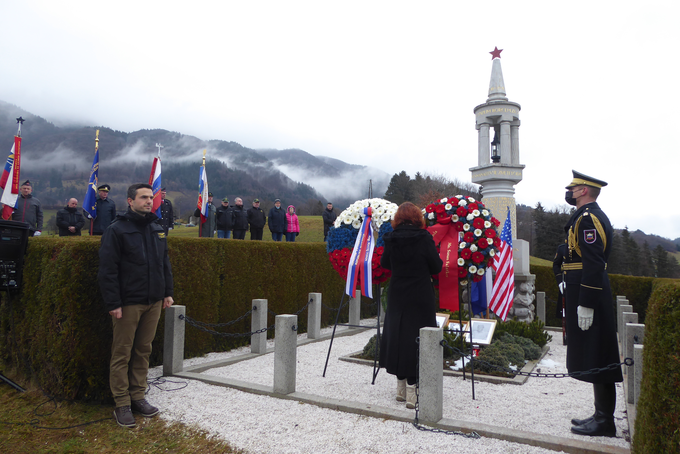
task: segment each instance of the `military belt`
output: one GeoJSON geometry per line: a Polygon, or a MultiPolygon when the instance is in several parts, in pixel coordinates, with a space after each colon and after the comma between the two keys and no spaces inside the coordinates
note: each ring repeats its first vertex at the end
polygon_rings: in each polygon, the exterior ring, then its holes
{"type": "Polygon", "coordinates": [[[562,266],[562,270],[564,271],[581,270],[583,269],[583,265],[580,261],[579,263],[563,263],[562,266]]]}
{"type": "MultiPolygon", "coordinates": [[[[564,271],[582,270],[583,269],[583,265],[582,261],[577,263],[563,263],[561,269],[564,271]]],[[[605,271],[607,268],[607,264],[605,264],[605,271]]]]}

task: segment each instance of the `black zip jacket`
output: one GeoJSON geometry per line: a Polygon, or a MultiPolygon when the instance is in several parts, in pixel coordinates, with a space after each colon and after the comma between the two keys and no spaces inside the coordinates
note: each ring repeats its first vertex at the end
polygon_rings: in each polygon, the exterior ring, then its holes
{"type": "Polygon", "coordinates": [[[173,295],[173,278],[169,259],[165,232],[161,226],[155,222],[159,218],[151,213],[143,216],[129,209],[124,215],[117,215],[112,224],[107,228],[102,237],[99,253],[99,264],[98,281],[106,310],[111,311],[123,306],[139,304],[151,304],[173,295]]]}

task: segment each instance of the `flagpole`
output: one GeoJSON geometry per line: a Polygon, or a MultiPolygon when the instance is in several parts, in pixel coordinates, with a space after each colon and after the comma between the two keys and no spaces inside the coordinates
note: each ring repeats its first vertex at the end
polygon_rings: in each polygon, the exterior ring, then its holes
{"type": "MultiPolygon", "coordinates": [[[[96,130],[95,147],[95,156],[98,152],[98,148],[99,140],[98,136],[99,134],[99,130],[96,130]]],[[[94,235],[93,234],[93,228],[94,218],[91,217],[90,220],[90,236],[94,235]]]]}

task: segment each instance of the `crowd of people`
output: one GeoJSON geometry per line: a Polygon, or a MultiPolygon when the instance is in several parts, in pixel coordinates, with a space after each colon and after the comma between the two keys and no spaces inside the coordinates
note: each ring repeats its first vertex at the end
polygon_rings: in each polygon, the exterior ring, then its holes
{"type": "MultiPolygon", "coordinates": [[[[300,225],[295,205],[290,205],[284,210],[280,199],[275,199],[274,205],[266,215],[258,198],[253,199],[251,207],[245,210],[242,197],[236,197],[232,207],[227,197],[223,198],[220,206],[215,206],[213,193],[209,192],[206,207],[207,216],[201,217],[201,210],[197,208],[193,215],[199,219],[199,237],[242,240],[246,238],[246,232],[250,231],[250,240],[262,241],[265,225],[269,229],[273,241],[295,242],[300,233],[300,225]]],[[[109,184],[101,184],[97,189],[98,194],[95,203],[96,217],[92,217],[87,211],[78,209],[79,201],[75,198],[69,199],[68,204],[57,212],[56,221],[59,236],[81,236],[83,228],[93,236],[101,236],[116,217],[116,204],[109,196],[111,189],[109,184]]],[[[32,195],[33,185],[27,180],[20,187],[21,192],[17,206],[12,215],[13,220],[29,223],[30,236],[39,236],[43,229],[43,213],[40,201],[32,195]]],[[[163,229],[167,237],[175,224],[172,202],[166,198],[167,194],[166,188],[161,188],[161,196],[160,215],[156,221],[163,229]]],[[[330,201],[323,213],[324,233],[324,241],[337,216],[330,201]]]]}
{"type": "MultiPolygon", "coordinates": [[[[192,215],[200,219],[199,236],[213,238],[216,234],[219,239],[232,239],[243,240],[246,236],[246,232],[250,231],[250,240],[262,241],[265,225],[270,230],[272,241],[279,242],[284,240],[294,243],[300,232],[300,225],[295,206],[290,204],[284,211],[280,198],[275,199],[274,205],[267,214],[260,206],[261,202],[258,198],[253,199],[251,207],[245,210],[242,197],[234,198],[234,206],[231,206],[228,197],[223,198],[219,207],[215,206],[213,193],[209,191],[205,213],[203,216],[201,209],[197,208],[192,215]]],[[[333,204],[329,202],[323,215],[324,225],[324,240],[325,242],[328,230],[338,216],[333,210],[333,204]]]]}

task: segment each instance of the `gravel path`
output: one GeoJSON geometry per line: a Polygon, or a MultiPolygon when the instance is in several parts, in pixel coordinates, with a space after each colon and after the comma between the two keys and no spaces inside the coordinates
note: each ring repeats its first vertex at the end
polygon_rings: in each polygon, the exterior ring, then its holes
{"type": "MultiPolygon", "coordinates": [[[[470,439],[459,436],[418,431],[412,424],[345,413],[299,402],[252,394],[190,380],[172,378],[173,382],[188,383],[184,389],[168,392],[163,392],[181,385],[169,382],[149,390],[149,400],[161,408],[163,419],[192,424],[228,441],[232,447],[243,449],[246,453],[344,453],[387,452],[396,454],[421,452],[442,453],[463,450],[479,453],[555,453],[550,450],[488,438],[470,439]]],[[[630,444],[622,438],[627,426],[622,386],[617,383],[617,438],[581,437],[570,432],[571,417],[586,417],[592,414],[592,385],[569,378],[555,379],[530,377],[524,385],[475,383],[475,401],[472,397],[470,380],[444,376],[444,418],[482,422],[486,424],[628,448],[630,444]]],[[[375,331],[371,330],[354,335],[335,339],[326,376],[322,376],[329,340],[298,347],[296,392],[371,404],[403,410],[405,405],[394,400],[396,378],[380,370],[375,385],[371,385],[372,368],[339,360],[338,358],[361,350],[375,331]]],[[[273,384],[274,354],[268,354],[225,367],[211,369],[204,373],[269,386],[273,384]]],[[[543,373],[566,373],[565,361],[566,347],[561,345],[561,336],[556,335],[549,352],[538,366],[543,373]]],[[[249,346],[224,353],[212,353],[203,357],[184,361],[185,367],[249,353],[249,346]]],[[[150,377],[161,376],[162,367],[150,370],[150,377]]],[[[375,324],[372,319],[362,323],[375,324]]],[[[305,340],[306,333],[298,337],[305,340]]]]}

